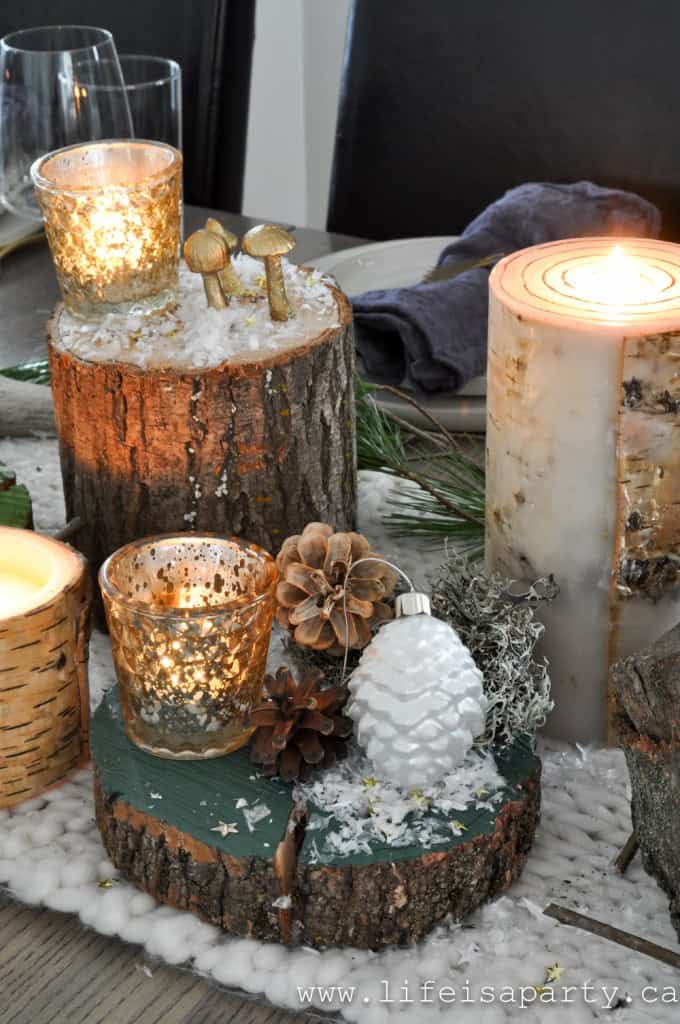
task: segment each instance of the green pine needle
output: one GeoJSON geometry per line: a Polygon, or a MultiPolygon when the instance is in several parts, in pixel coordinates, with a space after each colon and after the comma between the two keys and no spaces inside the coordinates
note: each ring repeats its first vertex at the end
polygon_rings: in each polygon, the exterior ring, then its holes
{"type": "Polygon", "coordinates": [[[483,468],[440,435],[432,434],[430,438],[423,432],[396,421],[376,404],[374,393],[377,388],[357,378],[356,392],[357,408],[357,444],[359,468],[382,471],[406,480],[405,486],[390,499],[391,510],[386,517],[387,524],[399,535],[415,535],[435,541],[450,539],[471,558],[480,557],[484,550],[485,476],[483,468]]]}
{"type": "Polygon", "coordinates": [[[26,362],[13,367],[0,370],[0,374],[8,378],[20,381],[38,384],[48,384],[50,380],[49,362],[45,359],[26,362]]]}

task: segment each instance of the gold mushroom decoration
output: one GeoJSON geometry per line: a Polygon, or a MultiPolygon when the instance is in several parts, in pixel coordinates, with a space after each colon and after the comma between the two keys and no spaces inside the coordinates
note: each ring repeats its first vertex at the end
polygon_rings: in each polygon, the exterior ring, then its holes
{"type": "Polygon", "coordinates": [[[277,321],[287,321],[293,314],[286,295],[283,272],[281,265],[281,256],[288,254],[295,247],[295,240],[289,233],[279,226],[271,224],[262,224],[251,229],[243,236],[242,251],[252,257],[263,259],[266,274],[267,290],[271,319],[277,321]]]}
{"type": "Polygon", "coordinates": [[[184,257],[188,267],[191,271],[202,275],[208,307],[223,309],[227,306],[227,301],[223,293],[219,275],[229,265],[229,252],[226,241],[219,235],[205,229],[200,229],[188,237],[184,244],[184,257]]]}
{"type": "Polygon", "coordinates": [[[243,299],[254,299],[256,294],[245,288],[238,275],[231,260],[231,254],[238,248],[238,237],[213,218],[208,218],[205,225],[205,229],[223,239],[227,247],[227,264],[218,274],[219,281],[225,298],[228,304],[231,296],[237,296],[243,299]]]}

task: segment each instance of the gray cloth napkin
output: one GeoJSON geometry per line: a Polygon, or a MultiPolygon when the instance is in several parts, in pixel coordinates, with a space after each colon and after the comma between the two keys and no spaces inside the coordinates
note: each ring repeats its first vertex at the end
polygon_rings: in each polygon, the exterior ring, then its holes
{"type": "MultiPolygon", "coordinates": [[[[352,298],[359,363],[364,375],[377,382],[407,386],[422,392],[455,391],[486,370],[486,354],[489,268],[469,270],[450,280],[417,284],[410,287],[370,291],[352,298]]],[[[633,193],[602,188],[588,181],[567,185],[532,182],[510,190],[472,221],[460,238],[442,251],[438,265],[487,257],[497,253],[507,254],[522,248],[563,238],[600,235],[658,237],[662,217],[655,206],[633,193]]]]}

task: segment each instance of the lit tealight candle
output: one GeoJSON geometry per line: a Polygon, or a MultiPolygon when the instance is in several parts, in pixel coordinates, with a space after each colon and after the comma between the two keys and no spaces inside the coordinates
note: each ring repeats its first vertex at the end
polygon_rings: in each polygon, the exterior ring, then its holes
{"type": "Polygon", "coordinates": [[[547,730],[565,739],[585,741],[605,736],[609,714],[606,688],[610,663],[657,638],[680,618],[680,483],[678,434],[680,415],[680,246],[655,240],[569,239],[524,250],[501,261],[491,274],[487,419],[487,563],[512,577],[525,579],[554,573],[561,590],[559,598],[541,614],[547,627],[543,649],[548,657],[556,705],[547,730]]]}
{"type": "Polygon", "coordinates": [[[82,564],[80,556],[69,547],[33,532],[4,527],[0,527],[0,620],[9,619],[26,614],[47,603],[69,584],[73,577],[79,575],[82,564]]]}
{"type": "Polygon", "coordinates": [[[138,540],[118,550],[101,566],[100,579],[119,687],[124,726],[130,739],[146,751],[167,758],[196,759],[227,754],[246,743],[253,730],[246,726],[247,711],[259,701],[271,633],[277,572],[273,558],[260,548],[235,539],[188,533],[138,540]]]}
{"type": "Polygon", "coordinates": [[[32,174],[62,295],[69,311],[85,318],[108,312],[145,313],[165,307],[177,299],[178,280],[182,159],[180,153],[168,145],[149,141],[115,140],[75,145],[49,154],[34,163],[32,174]]]}
{"type": "Polygon", "coordinates": [[[29,531],[0,527],[0,740],[0,807],[9,806],[38,794],[87,757],[88,698],[87,693],[87,660],[89,585],[85,560],[68,546],[29,531]]]}

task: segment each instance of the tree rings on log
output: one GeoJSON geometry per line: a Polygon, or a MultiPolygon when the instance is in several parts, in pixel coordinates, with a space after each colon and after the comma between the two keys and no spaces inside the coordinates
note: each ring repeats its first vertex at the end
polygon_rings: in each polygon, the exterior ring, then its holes
{"type": "MultiPolygon", "coordinates": [[[[341,530],[354,529],[356,509],[356,473],[354,384],[355,362],[351,307],[343,293],[329,286],[338,309],[337,324],[284,349],[249,352],[210,368],[144,367],[125,362],[92,362],[77,357],[61,342],[61,305],[47,325],[48,347],[68,521],[79,516],[83,524],[76,541],[95,571],[106,557],[122,545],[145,535],[191,530],[236,535],[275,553],[287,536],[300,532],[309,521],[322,520],[341,530]]],[[[158,337],[158,351],[162,357],[163,337],[158,337]]]]}
{"type": "Polygon", "coordinates": [[[318,947],[341,946],[376,949],[418,941],[449,914],[457,921],[509,887],[521,872],[532,843],[540,808],[540,762],[524,741],[496,754],[499,770],[506,780],[506,791],[496,813],[471,807],[456,813],[466,830],[446,844],[427,849],[376,844],[370,852],[319,862],[311,854],[313,841],[320,842],[320,830],[305,834],[306,810],[293,804],[291,786],[259,776],[245,749],[223,758],[198,762],[164,761],[135,748],[124,734],[116,691],[111,691],[93,717],[91,737],[94,762],[97,822],[108,854],[123,876],[162,902],[191,912],[231,933],[242,936],[318,947]]]}

